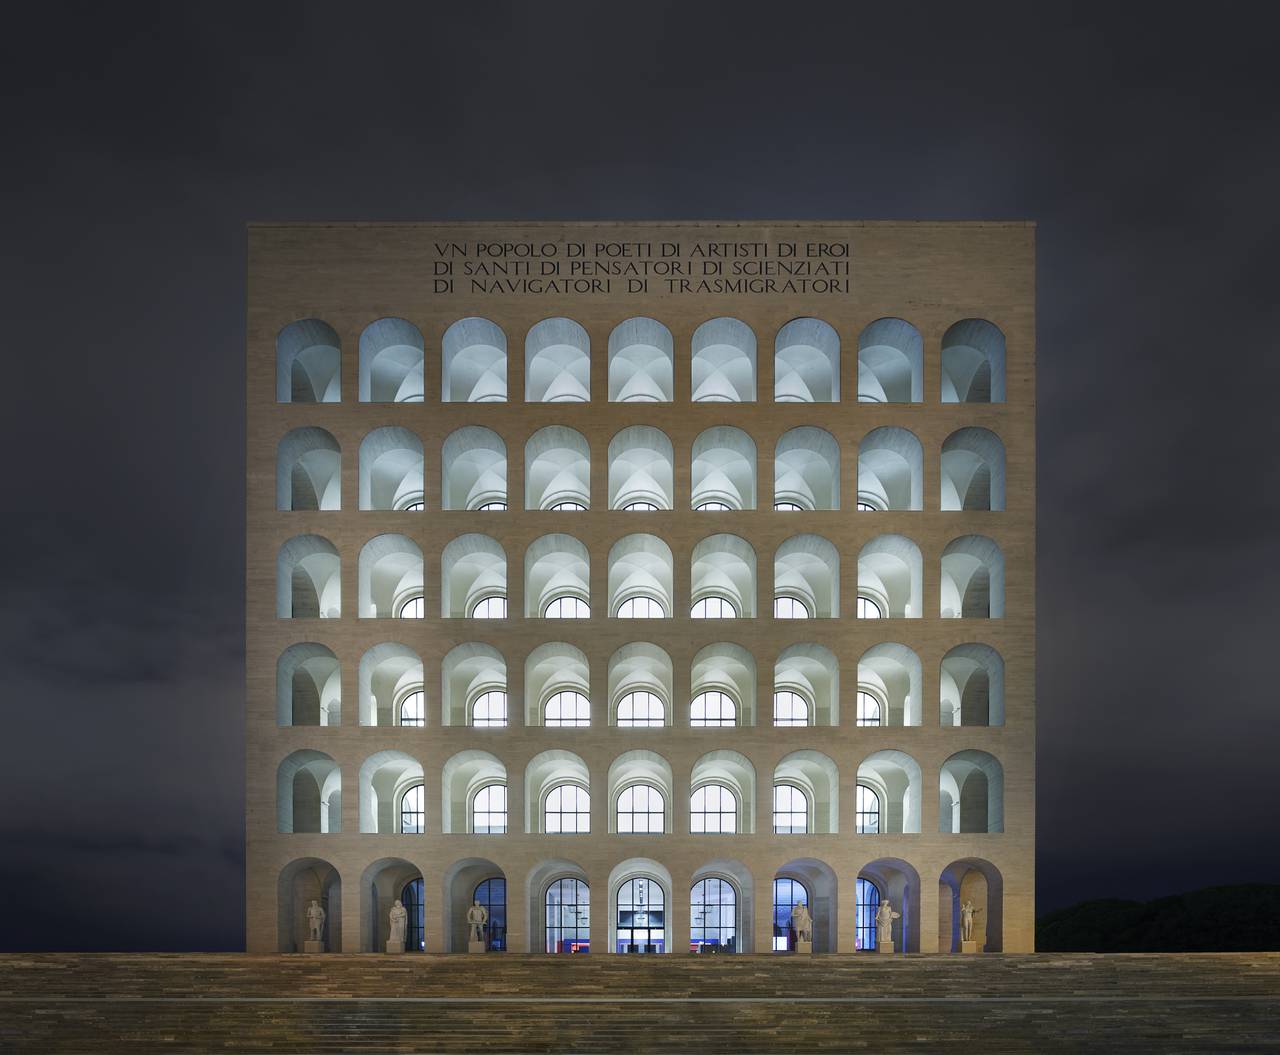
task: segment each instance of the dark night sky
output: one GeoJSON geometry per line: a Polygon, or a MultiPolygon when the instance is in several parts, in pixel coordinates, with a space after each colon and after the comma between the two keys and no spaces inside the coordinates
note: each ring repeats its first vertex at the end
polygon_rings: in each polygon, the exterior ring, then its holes
{"type": "Polygon", "coordinates": [[[55,9],[6,27],[0,76],[5,82],[3,440],[6,447],[0,621],[0,948],[239,948],[242,941],[242,542],[244,222],[258,220],[777,218],[1035,219],[1039,224],[1039,909],[1096,896],[1148,897],[1218,882],[1280,881],[1280,816],[1272,786],[1280,735],[1275,677],[1278,532],[1280,169],[1274,29],[1234,4],[1182,21],[1165,5],[1136,16],[1124,5],[936,5],[633,5],[285,6],[261,3],[250,17],[109,5],[55,9]]]}

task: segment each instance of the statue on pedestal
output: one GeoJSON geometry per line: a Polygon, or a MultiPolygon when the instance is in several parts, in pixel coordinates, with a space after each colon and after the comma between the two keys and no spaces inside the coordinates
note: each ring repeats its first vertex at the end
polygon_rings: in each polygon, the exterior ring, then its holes
{"type": "Polygon", "coordinates": [[[975,915],[982,910],[976,909],[971,900],[966,900],[961,907],[961,937],[963,941],[971,943],[974,939],[974,929],[975,915]]]}
{"type": "Polygon", "coordinates": [[[398,945],[403,949],[406,939],[406,934],[408,914],[400,900],[396,899],[389,913],[390,935],[390,942],[398,945]]]}
{"type": "Polygon", "coordinates": [[[323,929],[326,918],[326,912],[317,900],[313,899],[305,912],[309,928],[309,940],[317,942],[321,941],[323,929]]]}
{"type": "Polygon", "coordinates": [[[877,944],[892,944],[892,921],[900,918],[900,913],[894,911],[890,900],[884,898],[881,902],[876,914],[877,944]]]}
{"type": "Polygon", "coordinates": [[[801,901],[794,904],[791,913],[791,924],[796,933],[798,942],[812,942],[813,919],[805,903],[801,901]]]}
{"type": "Polygon", "coordinates": [[[473,902],[472,906],[468,909],[466,918],[470,928],[469,943],[482,943],[486,942],[485,929],[489,919],[489,911],[478,902],[473,902]]]}

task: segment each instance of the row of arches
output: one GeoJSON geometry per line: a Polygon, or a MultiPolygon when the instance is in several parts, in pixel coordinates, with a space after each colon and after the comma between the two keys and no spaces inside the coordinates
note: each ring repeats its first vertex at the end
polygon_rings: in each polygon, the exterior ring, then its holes
{"type": "MultiPolygon", "coordinates": [[[[655,427],[638,424],[619,431],[608,444],[608,509],[631,511],[674,510],[675,450],[667,434],[655,427]]],[[[757,509],[757,444],[744,429],[717,425],[697,435],[690,450],[691,509],[705,511],[757,509]]],[[[507,510],[509,503],[506,442],[491,429],[471,424],[452,432],[441,445],[441,510],[507,510]]],[[[840,444],[828,430],[804,425],[782,434],[775,446],[773,508],[779,511],[840,510],[840,444]]],[[[591,508],[591,449],[584,434],[567,426],[551,425],[536,431],[525,444],[525,509],[573,511],[591,508]]],[[[878,427],[858,443],[857,511],[923,510],[924,451],[918,437],[903,427],[878,427]]],[[[386,426],[367,433],[359,448],[359,509],[421,511],[425,506],[423,443],[414,432],[399,426],[386,426]]],[[[1005,449],[998,435],[981,427],[965,427],[949,435],[941,446],[939,504],[943,511],[999,511],[1005,508],[1005,449]]],[[[278,443],[276,505],[279,510],[329,511],[341,509],[341,447],[330,431],[309,425],[290,431],[278,443]]]]}
{"type": "MultiPolygon", "coordinates": [[[[705,753],[691,768],[688,787],[688,834],[828,835],[840,833],[840,769],[830,756],[813,748],[790,752],[777,763],[772,774],[772,818],[757,818],[756,766],[741,752],[723,749],[705,753]]],[[[510,830],[550,835],[591,833],[592,781],[588,765],[574,752],[557,748],[538,753],[526,765],[523,782],[524,817],[508,819],[508,776],[505,764],[494,754],[474,748],[456,753],[445,762],[440,775],[439,830],[442,834],[505,834],[510,830]]],[[[677,790],[672,768],[662,754],[637,748],[617,756],[608,768],[606,817],[609,834],[671,834],[683,829],[675,814],[677,790]]],[[[895,749],[870,753],[857,766],[852,824],[846,818],[844,830],[861,835],[920,833],[923,774],[914,757],[895,749]]],[[[391,748],[374,753],[361,764],[358,775],[360,833],[414,835],[427,833],[427,794],[424,767],[409,753],[391,748]]],[[[1002,764],[989,752],[967,749],[953,753],[940,766],[937,777],[939,833],[1000,833],[1004,831],[1002,764]]],[[[283,759],[277,770],[277,827],[281,833],[335,833],[341,831],[341,770],[332,757],[315,749],[301,749],[283,759]]]]}
{"type": "MultiPolygon", "coordinates": [[[[567,642],[548,642],[535,647],[524,660],[524,722],[525,726],[590,727],[593,709],[590,665],[584,651],[567,642]]],[[[762,723],[788,726],[841,725],[840,663],[829,649],[817,644],[798,643],[781,650],[772,668],[772,715],[759,716],[762,723]]],[[[736,643],[720,642],[700,648],[691,663],[689,723],[696,728],[757,725],[757,656],[736,643]]],[[[675,724],[674,667],[669,654],[657,645],[635,641],[617,650],[609,659],[605,684],[609,725],[625,727],[663,727],[675,724]]],[[[357,683],[358,725],[424,727],[428,724],[423,662],[417,652],[402,644],[386,641],[368,650],[359,660],[357,683]]],[[[509,724],[507,661],[501,651],[485,643],[465,643],[452,648],[442,659],[440,685],[441,724],[500,727],[509,724]]],[[[923,725],[922,662],[908,645],[885,641],[866,650],[857,661],[854,722],[860,727],[923,725]]],[[[1004,662],[998,651],[982,643],[964,643],[951,648],[941,659],[939,672],[938,719],[941,726],[999,726],[1004,724],[1004,662]]],[[[342,680],[339,659],[326,645],[304,641],[286,648],[277,661],[276,706],[278,725],[339,725],[342,721],[342,680]]]]}
{"type": "MultiPolygon", "coordinates": [[[[674,618],[679,614],[675,594],[675,561],[670,546],[656,534],[634,533],[614,541],[607,556],[607,615],[612,618],[674,618]]],[[[521,613],[508,611],[507,556],[500,542],[485,534],[468,533],[452,539],[440,553],[440,618],[504,619],[521,613]]],[[[758,564],[755,548],[741,536],[721,532],[698,541],[690,554],[690,618],[752,618],[757,616],[758,564]]],[[[524,554],[524,618],[590,618],[593,612],[589,548],[571,535],[553,532],[531,541],[524,554]]],[[[773,555],[773,618],[841,618],[840,555],[835,545],[818,534],[795,534],[778,546],[773,555]]],[[[363,546],[358,557],[358,616],[362,618],[426,618],[424,557],[418,543],[404,535],[389,533],[374,537],[363,546]]],[[[905,536],[887,533],[867,542],[857,554],[856,618],[919,618],[923,616],[923,559],[919,547],[905,536]]],[[[1005,606],[1004,557],[998,543],[984,535],[963,535],[948,542],[940,554],[939,617],[1003,619],[1005,606]]],[[[283,543],[277,557],[277,618],[341,618],[341,558],[337,547],[323,536],[306,533],[283,543]]]]}
{"type": "MultiPolygon", "coordinates": [[[[778,402],[838,402],[841,398],[841,340],[835,328],[816,318],[796,318],[779,328],[774,344],[774,399],[778,402]]],[[[751,402],[757,399],[757,338],[750,326],[736,318],[722,317],[703,322],[692,334],[689,366],[693,402],[751,402]]],[[[523,346],[526,402],[585,402],[591,399],[591,341],[585,328],[569,318],[542,319],[527,332],[523,346]]],[[[653,318],[634,317],[615,326],[608,339],[608,400],[616,402],[671,402],[674,398],[675,352],[671,330],[653,318]]],[[[454,322],[441,336],[441,400],[445,402],[504,402],[508,399],[506,334],[495,322],[471,316],[454,322]]],[[[404,318],[387,317],[371,323],[359,336],[359,400],[363,402],[422,402],[425,398],[425,340],[420,330],[404,318]]],[[[923,402],[923,340],[918,330],[903,319],[883,318],[864,328],[857,341],[857,401],[862,402],[923,402]]],[[[966,319],[953,324],[943,335],[940,350],[940,400],[945,403],[1004,402],[1006,341],[999,328],[983,319],[966,319]]],[[[333,327],[313,317],[288,324],[277,336],[277,401],[338,403],[341,399],[341,341],[333,327]]]]}
{"type": "MultiPolygon", "coordinates": [[[[908,861],[890,857],[868,861],[844,882],[830,864],[815,858],[794,858],[758,881],[746,864],[731,858],[711,859],[692,872],[686,893],[687,933],[675,931],[675,887],[670,869],[652,857],[633,857],[620,862],[602,877],[607,926],[596,928],[609,953],[718,952],[789,952],[797,948],[792,909],[803,902],[812,917],[814,952],[875,951],[881,942],[891,941],[896,951],[917,952],[921,947],[921,876],[908,861]],[[888,933],[881,930],[876,911],[886,899],[897,914],[888,933]],[[841,913],[852,913],[853,928],[839,926],[841,913]]],[[[277,911],[279,952],[297,951],[307,934],[306,909],[314,900],[327,910],[322,938],[330,950],[380,952],[389,933],[388,914],[395,899],[408,909],[406,952],[465,950],[468,938],[467,909],[477,901],[489,910],[485,937],[488,950],[581,954],[602,951],[592,946],[592,880],[585,869],[569,858],[540,861],[514,889],[502,867],[490,860],[473,856],[452,863],[429,891],[422,870],[404,858],[386,857],[373,861],[359,874],[359,941],[343,941],[342,876],[327,860],[311,857],[290,862],[279,874],[277,911]],[[511,931],[523,931],[523,941],[512,942],[511,931]]],[[[1003,949],[1003,876],[991,862],[973,857],[953,861],[938,874],[938,949],[959,953],[961,905],[974,907],[974,941],[983,952],[1003,949]]]]}

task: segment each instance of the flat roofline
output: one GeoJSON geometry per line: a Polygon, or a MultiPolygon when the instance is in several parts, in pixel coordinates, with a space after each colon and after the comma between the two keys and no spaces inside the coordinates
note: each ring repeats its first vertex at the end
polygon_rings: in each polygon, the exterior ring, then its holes
{"type": "Polygon", "coordinates": [[[1037,226],[1037,220],[918,220],[767,219],[702,220],[654,220],[638,219],[566,220],[562,221],[507,219],[482,220],[382,221],[276,221],[256,220],[246,221],[246,227],[253,228],[424,228],[440,227],[473,228],[500,226],[512,226],[538,228],[561,227],[600,227],[617,226],[680,227],[703,226],[707,227],[778,226],[806,227],[815,226],[872,227],[992,227],[1033,228],[1037,226]]]}

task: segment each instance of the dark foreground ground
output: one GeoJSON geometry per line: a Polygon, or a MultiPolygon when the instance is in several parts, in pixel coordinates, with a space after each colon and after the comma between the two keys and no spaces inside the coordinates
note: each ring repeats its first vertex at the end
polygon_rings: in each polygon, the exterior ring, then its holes
{"type": "Polygon", "coordinates": [[[743,1054],[761,1052],[1044,1052],[1280,1052],[1280,953],[1230,954],[1045,954],[1018,956],[619,957],[248,956],[229,954],[53,954],[0,956],[0,1052],[227,1052],[485,1052],[695,1052],[743,1054]]]}

